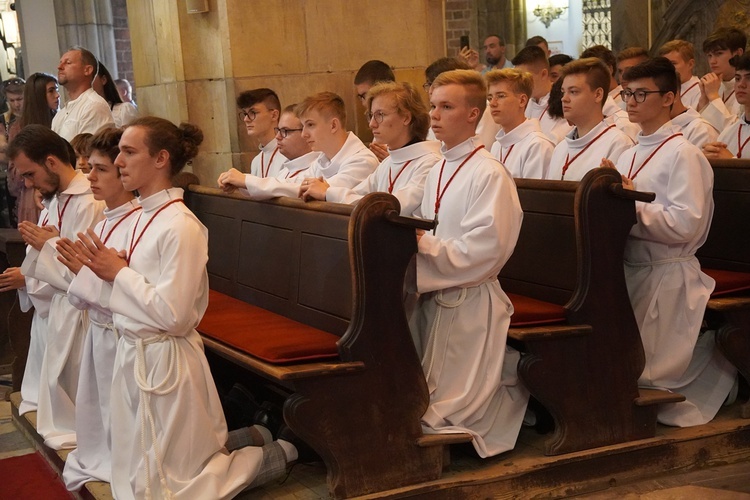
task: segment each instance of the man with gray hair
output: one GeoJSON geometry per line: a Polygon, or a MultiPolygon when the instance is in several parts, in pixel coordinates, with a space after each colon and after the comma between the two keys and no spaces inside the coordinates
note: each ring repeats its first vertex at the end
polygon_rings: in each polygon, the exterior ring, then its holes
{"type": "Polygon", "coordinates": [[[105,126],[115,126],[108,103],[93,90],[92,85],[98,65],[97,59],[91,52],[82,47],[72,47],[62,55],[58,68],[58,83],[66,89],[68,96],[68,101],[53,118],[52,125],[52,130],[70,142],[77,134],[86,133],[93,134],[105,126]]]}

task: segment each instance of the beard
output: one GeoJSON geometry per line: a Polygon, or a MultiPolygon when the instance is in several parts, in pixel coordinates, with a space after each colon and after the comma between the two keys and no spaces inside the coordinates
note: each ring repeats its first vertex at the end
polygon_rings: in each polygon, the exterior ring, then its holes
{"type": "Polygon", "coordinates": [[[501,58],[499,57],[495,57],[490,55],[486,55],[486,61],[488,65],[493,66],[497,65],[500,62],[501,58]]]}
{"type": "Polygon", "coordinates": [[[48,202],[51,201],[58,192],[60,187],[60,176],[52,172],[45,166],[44,166],[47,176],[45,183],[52,189],[48,190],[40,188],[38,189],[44,200],[48,202]]]}

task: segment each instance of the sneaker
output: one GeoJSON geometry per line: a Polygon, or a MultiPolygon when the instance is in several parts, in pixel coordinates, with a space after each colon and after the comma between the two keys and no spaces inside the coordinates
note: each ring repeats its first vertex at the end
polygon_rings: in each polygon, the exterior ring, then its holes
{"type": "Polygon", "coordinates": [[[283,440],[288,442],[295,446],[298,454],[297,463],[307,463],[320,461],[320,458],[314,450],[305,442],[301,439],[284,423],[279,430],[277,439],[283,440]]]}
{"type": "Polygon", "coordinates": [[[722,406],[729,406],[733,404],[737,399],[739,391],[739,375],[736,375],[733,385],[722,406]]]}

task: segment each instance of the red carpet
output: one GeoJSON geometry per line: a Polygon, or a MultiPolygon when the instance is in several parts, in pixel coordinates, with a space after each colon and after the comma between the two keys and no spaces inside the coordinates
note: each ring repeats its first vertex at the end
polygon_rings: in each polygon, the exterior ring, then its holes
{"type": "Polygon", "coordinates": [[[39,453],[34,453],[0,460],[0,500],[37,500],[41,499],[50,500],[68,500],[72,498],[71,494],[67,491],[58,476],[39,453]]]}

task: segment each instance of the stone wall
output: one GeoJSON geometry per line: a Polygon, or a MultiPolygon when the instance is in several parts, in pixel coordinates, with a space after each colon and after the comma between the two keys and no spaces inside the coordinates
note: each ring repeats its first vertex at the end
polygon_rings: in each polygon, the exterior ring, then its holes
{"type": "Polygon", "coordinates": [[[455,56],[458,52],[460,48],[460,36],[470,36],[471,46],[476,48],[479,44],[476,26],[476,2],[467,0],[445,0],[445,7],[446,36],[447,56],[455,56]]]}
{"type": "Polygon", "coordinates": [[[132,56],[130,34],[128,23],[127,6],[126,0],[111,0],[112,6],[114,37],[116,55],[118,66],[118,74],[114,78],[123,78],[128,80],[134,85],[134,78],[132,56]]]}
{"type": "Polygon", "coordinates": [[[219,173],[233,166],[248,171],[251,157],[257,154],[257,145],[251,142],[236,114],[235,99],[241,91],[259,87],[270,87],[278,92],[283,105],[298,102],[308,95],[326,90],[340,94],[347,104],[348,127],[364,137],[367,130],[363,109],[354,92],[353,77],[360,65],[369,59],[382,59],[395,68],[397,78],[422,86],[424,68],[433,60],[445,54],[445,24],[441,0],[383,0],[372,2],[364,13],[360,2],[340,0],[209,0],[209,13],[188,15],[183,0],[127,0],[135,80],[141,112],[165,117],[176,123],[187,120],[201,127],[205,136],[202,152],[195,161],[194,170],[204,184],[214,184],[219,173]]]}

